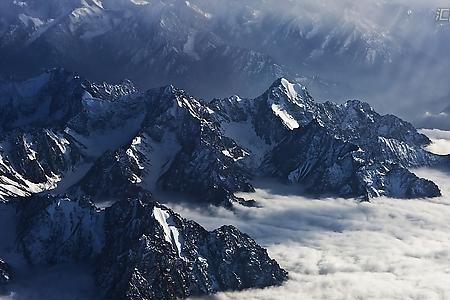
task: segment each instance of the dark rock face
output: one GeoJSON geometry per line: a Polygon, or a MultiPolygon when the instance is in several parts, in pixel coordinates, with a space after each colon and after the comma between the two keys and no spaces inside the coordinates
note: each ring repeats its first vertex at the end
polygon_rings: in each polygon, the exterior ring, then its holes
{"type": "Polygon", "coordinates": [[[198,224],[184,219],[169,209],[146,198],[120,201],[105,210],[99,210],[83,200],[73,201],[67,198],[58,198],[48,197],[40,199],[28,199],[18,207],[21,222],[19,238],[21,248],[29,262],[36,265],[75,261],[92,261],[96,263],[96,278],[105,299],[179,299],[194,295],[207,295],[222,291],[279,285],[287,279],[287,273],[252,239],[231,226],[225,226],[211,232],[207,231],[198,224]]]}
{"type": "Polygon", "coordinates": [[[183,298],[193,295],[211,294],[218,291],[243,289],[253,287],[262,287],[279,284],[287,278],[287,273],[281,269],[276,262],[268,257],[267,252],[246,235],[231,226],[225,226],[209,233],[196,223],[184,219],[166,208],[155,203],[144,203],[140,201],[118,203],[106,212],[107,239],[104,252],[97,272],[100,284],[106,292],[106,297],[110,299],[172,299],[183,298]]]}
{"type": "Polygon", "coordinates": [[[390,195],[394,197],[401,198],[417,198],[436,197],[441,195],[439,188],[432,182],[428,180],[418,177],[413,174],[402,168],[397,166],[391,169],[386,175],[387,179],[387,183],[386,185],[390,195]]]}
{"type": "Polygon", "coordinates": [[[200,202],[228,207],[243,200],[233,196],[238,191],[254,191],[250,181],[254,176],[275,176],[285,181],[304,185],[312,194],[370,198],[383,195],[404,198],[416,196],[431,197],[439,195],[439,188],[428,181],[418,180],[405,168],[448,164],[450,158],[432,154],[421,148],[430,142],[427,137],[417,132],[412,125],[394,116],[377,114],[367,103],[354,100],[340,105],[329,102],[317,104],[304,87],[279,78],[263,95],[255,99],[242,99],[236,96],[206,104],[171,86],[140,92],[128,80],[116,85],[91,83],[63,70],[51,70],[35,79],[22,83],[3,83],[5,87],[27,86],[28,95],[6,87],[0,94],[0,103],[6,111],[17,110],[21,117],[15,114],[0,113],[2,119],[9,119],[10,127],[5,128],[0,140],[0,196],[4,198],[30,195],[42,192],[90,197],[94,202],[107,201],[139,195],[150,195],[156,188],[191,195],[200,202]],[[36,109],[37,104],[46,101],[55,107],[49,115],[36,109]],[[19,110],[16,103],[29,102],[34,110],[19,110]],[[402,182],[401,189],[393,188],[394,176],[398,176],[395,181],[402,182]],[[22,128],[17,127],[23,115],[28,123],[22,128]],[[9,95],[17,100],[10,102],[9,95]]]}
{"type": "Polygon", "coordinates": [[[49,72],[46,72],[36,77],[20,83],[9,81],[0,81],[0,124],[3,132],[15,129],[34,128],[53,126],[58,123],[63,124],[82,110],[81,99],[81,94],[83,93],[82,82],[80,78],[65,70],[60,69],[49,72]]]}
{"type": "Polygon", "coordinates": [[[440,190],[435,184],[427,180],[420,179],[399,164],[391,163],[390,161],[376,160],[369,154],[354,144],[335,137],[324,127],[315,121],[313,121],[304,128],[294,131],[274,149],[272,153],[265,158],[264,167],[267,173],[276,177],[287,178],[288,182],[301,183],[310,193],[343,197],[355,197],[368,200],[373,197],[384,196],[403,198],[410,198],[435,197],[440,196],[440,190]]]}
{"type": "Polygon", "coordinates": [[[245,155],[243,150],[230,139],[221,135],[217,125],[209,120],[211,112],[203,105],[185,93],[172,87],[167,87],[146,92],[141,109],[146,112],[138,133],[124,146],[114,151],[109,151],[102,155],[80,183],[74,190],[95,198],[109,198],[126,193],[128,195],[141,190],[150,191],[158,187],[168,190],[186,193],[194,196],[202,202],[228,206],[235,200],[233,193],[237,191],[252,191],[253,189],[248,181],[247,172],[239,165],[235,164],[236,159],[245,155]],[[223,149],[232,149],[230,153],[223,149]]]}
{"type": "Polygon", "coordinates": [[[212,111],[206,106],[182,91],[169,87],[155,97],[154,93],[149,93],[152,107],[157,107],[156,111],[163,111],[155,115],[150,114],[145,129],[150,137],[155,132],[163,133],[168,127],[175,136],[180,150],[173,157],[170,164],[160,174],[156,184],[167,190],[189,193],[204,202],[225,205],[229,205],[234,198],[233,193],[237,191],[252,191],[253,189],[248,181],[247,175],[244,169],[234,162],[244,156],[244,152],[232,139],[222,136],[217,125],[211,121],[212,111]],[[231,149],[229,152],[224,149],[231,149]]]}
{"type": "Polygon", "coordinates": [[[18,218],[19,222],[18,226],[20,234],[19,245],[26,259],[32,264],[55,264],[64,262],[88,260],[99,254],[103,247],[104,242],[103,225],[103,213],[97,209],[85,200],[73,201],[67,198],[54,198],[50,196],[41,197],[35,196],[22,201],[18,208],[19,216],[18,218]]]}
{"type": "MultiPolygon", "coordinates": [[[[431,165],[439,161],[439,157],[429,153],[420,147],[431,143],[427,137],[417,132],[412,125],[392,115],[383,116],[376,113],[369,104],[354,100],[339,105],[331,102],[321,103],[316,103],[303,86],[296,84],[290,84],[285,78],[275,82],[268,91],[258,98],[251,100],[244,100],[233,98],[213,101],[213,105],[223,120],[231,120],[226,116],[231,114],[239,116],[241,121],[249,119],[253,125],[257,135],[263,138],[267,142],[278,142],[286,136],[286,131],[281,131],[280,126],[290,130],[305,127],[315,119],[322,127],[327,129],[329,134],[344,141],[353,143],[361,148],[369,155],[378,160],[388,160],[394,163],[399,163],[407,167],[431,165]]],[[[235,119],[231,121],[239,122],[235,119]]]]}
{"type": "MultiPolygon", "coordinates": [[[[79,181],[98,154],[91,149],[100,146],[93,143],[86,136],[98,134],[105,134],[105,120],[108,124],[107,129],[118,127],[114,122],[114,111],[121,107],[121,103],[114,104],[113,99],[124,98],[135,90],[131,86],[131,82],[123,86],[107,85],[96,85],[81,79],[74,74],[61,69],[57,69],[48,71],[37,77],[24,82],[0,82],[0,119],[3,124],[0,134],[0,197],[4,198],[9,197],[26,196],[60,187],[59,192],[64,192],[66,188],[79,181]],[[98,102],[94,103],[88,91],[100,95],[104,95],[105,99],[97,98],[98,102]]],[[[129,111],[133,112],[133,105],[127,105],[129,111]]]]}
{"type": "Polygon", "coordinates": [[[364,188],[361,184],[356,171],[365,164],[356,158],[355,154],[359,147],[355,145],[336,138],[328,134],[327,130],[321,126],[315,121],[313,121],[303,129],[295,131],[275,148],[271,155],[267,156],[264,165],[266,172],[274,176],[284,178],[291,182],[304,184],[309,192],[317,194],[324,194],[328,193],[342,197],[360,197],[364,195],[364,188]]]}
{"type": "Polygon", "coordinates": [[[143,189],[136,184],[137,178],[141,175],[142,171],[136,161],[126,154],[125,149],[120,149],[114,152],[108,151],[101,157],[97,161],[80,182],[70,190],[72,194],[87,195],[96,202],[107,201],[113,201],[125,197],[132,197],[144,193],[151,194],[150,192],[143,189]]]}
{"type": "MultiPolygon", "coordinates": [[[[330,103],[316,103],[304,87],[292,84],[284,79],[277,80],[264,94],[255,99],[242,99],[236,96],[206,104],[171,86],[140,92],[128,80],[116,85],[91,83],[63,70],[51,70],[33,80],[23,83],[0,83],[0,121],[5,125],[0,133],[0,198],[5,201],[18,197],[18,246],[30,263],[48,265],[66,262],[90,262],[96,265],[96,279],[106,299],[175,299],[198,295],[208,295],[220,291],[280,285],[288,276],[254,240],[233,227],[225,226],[211,232],[152,201],[151,193],[156,189],[178,192],[191,196],[199,202],[230,207],[236,202],[244,203],[234,195],[239,191],[252,191],[251,178],[258,176],[272,176],[290,183],[303,185],[312,194],[367,199],[380,196],[402,198],[433,197],[441,195],[439,189],[433,182],[419,178],[409,171],[408,167],[448,165],[450,157],[431,154],[421,147],[430,141],[407,123],[393,116],[380,116],[366,103],[351,101],[341,105],[330,103]],[[107,209],[99,209],[90,202],[117,202],[107,209]]],[[[0,280],[10,279],[8,266],[0,264],[0,280]]]]}
{"type": "Polygon", "coordinates": [[[25,132],[21,130],[15,130],[4,135],[1,141],[0,156],[1,156],[0,171],[0,195],[4,197],[13,196],[27,196],[50,189],[55,188],[60,179],[59,176],[63,174],[72,172],[77,165],[83,162],[84,159],[79,146],[72,138],[63,132],[59,132],[55,130],[43,128],[44,129],[35,129],[25,132]]]}

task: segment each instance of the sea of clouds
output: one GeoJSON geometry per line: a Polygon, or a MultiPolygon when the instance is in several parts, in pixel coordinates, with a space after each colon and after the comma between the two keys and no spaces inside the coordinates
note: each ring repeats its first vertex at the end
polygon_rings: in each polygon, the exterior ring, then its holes
{"type": "MultiPolygon", "coordinates": [[[[293,195],[295,191],[291,188],[268,181],[258,183],[256,194],[241,194],[257,200],[261,207],[260,209],[238,207],[234,212],[212,207],[209,212],[199,209],[190,209],[180,206],[173,207],[185,217],[193,219],[210,229],[230,223],[247,233],[268,249],[269,253],[290,275],[289,280],[282,286],[258,290],[224,293],[202,299],[235,300],[310,299],[450,299],[450,173],[427,169],[413,170],[417,175],[434,180],[441,188],[443,196],[435,199],[423,199],[405,200],[381,198],[362,203],[353,200],[337,199],[314,200],[293,195]]],[[[450,154],[450,132],[436,131],[426,131],[434,143],[428,148],[442,154],[450,154]]]]}
{"type": "Polygon", "coordinates": [[[444,196],[437,199],[429,200],[419,199],[415,200],[375,199],[370,203],[359,203],[353,200],[335,199],[314,200],[289,194],[286,188],[265,182],[251,197],[256,199],[262,207],[258,209],[248,208],[238,208],[234,213],[221,209],[213,209],[209,212],[181,207],[173,207],[184,216],[195,220],[210,229],[230,223],[247,233],[268,249],[270,256],[289,272],[291,278],[283,285],[278,287],[240,292],[222,293],[211,298],[223,300],[290,299],[450,299],[450,293],[450,212],[450,176],[441,172],[421,169],[416,171],[420,175],[433,179],[443,188],[444,196]]]}
{"type": "MultiPolygon", "coordinates": [[[[422,132],[420,133],[427,135],[432,141],[432,142],[427,148],[427,150],[433,153],[444,155],[449,154],[450,152],[450,131],[447,131],[435,129],[423,129],[419,131],[422,132]]],[[[449,119],[450,121],[450,116],[449,119]]]]}

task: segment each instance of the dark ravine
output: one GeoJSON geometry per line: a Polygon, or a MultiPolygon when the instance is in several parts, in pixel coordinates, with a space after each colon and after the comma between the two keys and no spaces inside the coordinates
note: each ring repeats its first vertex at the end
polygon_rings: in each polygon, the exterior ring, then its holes
{"type": "Polygon", "coordinates": [[[178,299],[196,295],[209,295],[220,291],[239,290],[250,288],[259,288],[282,284],[287,278],[287,274],[255,241],[232,226],[224,226],[216,230],[209,232],[195,222],[186,220],[166,207],[159,204],[146,197],[141,199],[123,199],[105,210],[99,210],[86,201],[46,196],[27,199],[18,205],[19,219],[19,248],[31,265],[40,266],[72,262],[79,263],[90,262],[95,264],[95,276],[100,292],[104,299],[178,299]]]}

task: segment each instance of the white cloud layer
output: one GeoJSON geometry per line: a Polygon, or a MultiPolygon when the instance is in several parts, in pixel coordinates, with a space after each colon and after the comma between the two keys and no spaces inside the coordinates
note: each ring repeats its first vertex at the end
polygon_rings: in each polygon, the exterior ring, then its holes
{"type": "Polygon", "coordinates": [[[352,200],[336,199],[313,200],[292,195],[286,187],[274,184],[263,183],[264,189],[258,188],[256,194],[250,195],[261,204],[263,208],[238,208],[235,213],[220,209],[213,209],[209,212],[199,209],[189,209],[179,206],[174,208],[186,217],[194,219],[210,229],[226,224],[231,223],[250,235],[267,248],[271,257],[276,259],[290,274],[290,280],[280,287],[240,292],[223,293],[206,299],[228,300],[303,299],[450,299],[450,222],[450,176],[439,171],[417,170],[418,175],[434,179],[443,190],[444,196],[438,199],[428,200],[419,199],[415,200],[376,199],[371,203],[358,203],[352,200]]]}
{"type": "MultiPolygon", "coordinates": [[[[256,194],[242,194],[255,199],[263,206],[259,209],[239,207],[234,213],[220,208],[212,208],[208,211],[177,206],[173,208],[188,218],[194,219],[210,229],[231,223],[250,235],[269,250],[270,255],[278,261],[290,274],[290,279],[281,287],[225,293],[202,299],[233,300],[341,299],[450,299],[450,224],[448,220],[450,213],[450,173],[426,169],[414,170],[417,175],[435,181],[442,190],[443,196],[436,199],[403,200],[380,198],[368,203],[359,203],[353,200],[337,199],[314,200],[294,195],[296,189],[271,182],[260,182],[256,194]]],[[[450,154],[450,132],[438,130],[422,130],[434,142],[428,150],[442,154],[450,154]]]]}
{"type": "Polygon", "coordinates": [[[430,144],[427,148],[427,150],[433,153],[438,154],[445,155],[450,154],[450,131],[446,131],[435,129],[423,129],[419,131],[427,136],[432,140],[432,144],[430,144]]]}

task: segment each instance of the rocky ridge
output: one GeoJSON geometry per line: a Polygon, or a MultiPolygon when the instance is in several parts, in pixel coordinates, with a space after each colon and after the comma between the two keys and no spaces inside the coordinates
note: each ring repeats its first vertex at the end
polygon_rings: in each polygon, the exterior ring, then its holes
{"type": "Polygon", "coordinates": [[[285,79],[278,80],[260,97],[253,99],[242,99],[237,96],[205,103],[172,86],[140,92],[128,81],[115,85],[91,83],[63,70],[52,70],[35,79],[22,83],[5,83],[4,86],[28,86],[28,94],[10,102],[10,89],[4,89],[0,103],[6,108],[0,117],[11,126],[3,129],[0,152],[2,175],[0,179],[0,194],[4,198],[30,195],[43,192],[54,194],[66,193],[79,197],[86,196],[96,203],[141,194],[149,195],[157,189],[194,196],[199,202],[228,206],[235,202],[244,202],[233,195],[238,191],[253,191],[251,180],[257,176],[274,176],[283,181],[305,185],[310,192],[319,196],[325,194],[343,197],[360,197],[366,199],[382,195],[402,198],[439,196],[439,188],[432,182],[420,180],[406,169],[413,167],[432,166],[448,161],[448,157],[430,154],[423,147],[431,142],[427,137],[417,132],[412,125],[394,116],[377,114],[367,103],[354,100],[339,105],[331,102],[317,103],[303,86],[291,83],[285,79]],[[29,101],[46,105],[44,99],[56,109],[43,114],[36,108],[22,112],[29,123],[25,126],[13,125],[19,115],[6,113],[14,108],[14,102],[29,101]],[[60,113],[58,101],[66,101],[75,108],[60,113]],[[60,89],[55,88],[58,82],[64,82],[60,89]]]}

